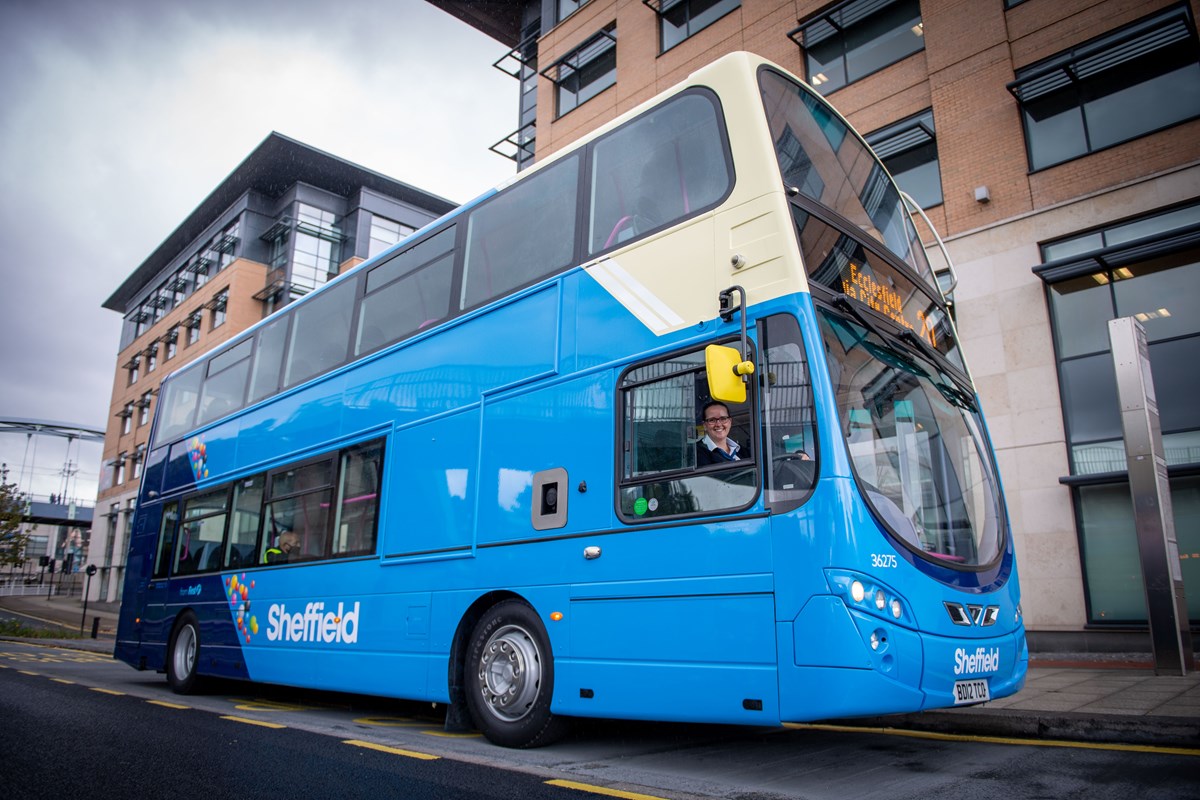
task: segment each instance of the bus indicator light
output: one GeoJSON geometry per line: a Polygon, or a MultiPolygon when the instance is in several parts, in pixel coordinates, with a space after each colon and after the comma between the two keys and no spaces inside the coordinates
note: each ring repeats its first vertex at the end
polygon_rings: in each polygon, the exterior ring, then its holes
{"type": "Polygon", "coordinates": [[[563,618],[563,613],[559,611],[555,611],[550,614],[550,619],[553,621],[561,621],[563,618]]]}

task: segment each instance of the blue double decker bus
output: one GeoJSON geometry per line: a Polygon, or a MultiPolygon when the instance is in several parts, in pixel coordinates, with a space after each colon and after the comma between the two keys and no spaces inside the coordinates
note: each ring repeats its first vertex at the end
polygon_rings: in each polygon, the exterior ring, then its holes
{"type": "Polygon", "coordinates": [[[833,108],[794,77],[756,56],[737,52],[283,309],[163,381],[131,539],[116,656],[139,669],[160,670],[180,693],[213,676],[431,701],[446,706],[448,726],[472,725],[501,746],[536,746],[553,740],[572,716],[769,725],[985,702],[1021,688],[1028,663],[1013,547],[992,448],[946,304],[900,195],[878,159],[833,108]]]}

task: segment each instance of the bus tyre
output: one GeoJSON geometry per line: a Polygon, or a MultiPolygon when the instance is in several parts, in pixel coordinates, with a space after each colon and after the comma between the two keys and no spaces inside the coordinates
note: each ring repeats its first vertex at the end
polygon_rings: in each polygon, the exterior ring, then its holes
{"type": "Polygon", "coordinates": [[[491,742],[505,747],[526,748],[548,744],[558,739],[565,731],[565,720],[554,716],[550,710],[554,676],[553,661],[546,632],[536,613],[526,604],[517,600],[506,600],[488,609],[474,628],[468,652],[465,676],[467,706],[474,724],[491,742]]]}
{"type": "Polygon", "coordinates": [[[170,641],[166,665],[168,682],[173,691],[179,694],[189,694],[196,690],[198,682],[197,672],[200,644],[198,623],[192,612],[185,612],[177,624],[170,641]]]}

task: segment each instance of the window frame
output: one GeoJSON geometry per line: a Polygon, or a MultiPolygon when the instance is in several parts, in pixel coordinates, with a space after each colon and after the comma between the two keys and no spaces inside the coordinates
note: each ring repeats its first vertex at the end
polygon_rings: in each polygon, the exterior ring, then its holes
{"type": "MultiPolygon", "coordinates": [[[[884,4],[873,9],[869,8],[871,0],[845,0],[806,19],[798,26],[787,33],[788,37],[801,48],[805,69],[805,79],[811,89],[825,96],[862,80],[925,50],[923,26],[924,20],[919,0],[885,0],[884,4]],[[909,28],[920,40],[920,46],[851,79],[849,54],[846,44],[846,31],[901,3],[915,3],[917,13],[916,24],[909,28]],[[820,70],[813,76],[809,53],[813,45],[832,40],[836,37],[841,44],[839,59],[843,82],[833,86],[822,88],[825,84],[833,82],[820,70]],[[867,13],[844,28],[844,22],[834,22],[834,16],[853,11],[855,6],[867,7],[867,13]],[[823,24],[832,29],[833,33],[822,36],[814,42],[809,38],[816,36],[812,29],[823,24]],[[823,80],[816,81],[819,76],[823,80]]],[[[870,41],[877,43],[883,36],[874,36],[870,41]]]]}
{"type": "Polygon", "coordinates": [[[563,56],[538,73],[555,85],[555,120],[559,119],[615,85],[617,81],[617,29],[615,21],[596,32],[563,56]],[[582,73],[607,57],[612,53],[612,65],[597,77],[590,79],[587,83],[577,82],[573,90],[564,89],[564,83],[575,76],[582,82],[582,73]],[[569,62],[582,56],[593,48],[598,48],[585,60],[573,64],[569,62]],[[592,84],[606,80],[610,72],[612,81],[592,91],[592,84]],[[564,109],[564,93],[568,93],[572,99],[570,106],[564,109]],[[563,76],[563,69],[571,70],[569,75],[563,76]],[[580,100],[586,87],[590,91],[580,100]],[[605,39],[610,43],[606,46],[601,46],[605,39]]]}
{"type": "MultiPolygon", "coordinates": [[[[697,27],[693,28],[693,5],[699,0],[641,0],[655,12],[658,25],[658,38],[659,54],[663,54],[681,45],[695,35],[716,23],[733,12],[741,8],[743,0],[714,0],[708,8],[703,9],[701,13],[707,12],[714,8],[722,5],[727,6],[715,16],[697,27]],[[667,16],[679,9],[685,10],[685,20],[682,26],[684,31],[681,37],[668,46],[666,42],[666,34],[667,16]]],[[[672,27],[676,27],[672,21],[672,27]]]]}
{"type": "Polygon", "coordinates": [[[153,579],[184,578],[224,571],[303,565],[377,557],[380,545],[382,498],[386,483],[388,445],[386,436],[376,436],[339,447],[308,458],[233,478],[223,482],[193,489],[167,501],[163,506],[153,570],[153,579]],[[270,503],[291,500],[323,492],[329,493],[330,505],[323,527],[324,547],[320,555],[274,564],[264,562],[267,548],[273,544],[277,535],[268,530],[270,503]],[[377,452],[377,487],[369,514],[373,526],[369,533],[371,547],[339,552],[335,550],[348,472],[346,466],[353,454],[369,453],[374,448],[377,452]],[[180,573],[179,568],[183,539],[181,535],[182,525],[190,521],[200,522],[217,516],[224,516],[221,541],[213,549],[219,556],[217,565],[180,573]],[[232,560],[234,524],[239,513],[252,513],[252,506],[239,509],[238,501],[245,486],[258,482],[257,521],[250,562],[232,560]],[[274,480],[283,473],[303,469],[323,462],[330,463],[331,475],[329,484],[272,495],[274,480]],[[220,510],[208,510],[189,520],[187,514],[188,504],[198,499],[223,493],[224,503],[220,510]],[[175,508],[175,516],[168,535],[168,511],[175,508]]]}
{"type": "Polygon", "coordinates": [[[899,187],[900,182],[889,162],[929,146],[933,148],[934,158],[921,164],[932,164],[937,176],[937,200],[928,204],[920,202],[921,198],[901,187],[903,191],[919,203],[922,209],[929,209],[945,203],[935,122],[932,108],[928,108],[867,134],[863,137],[872,150],[883,164],[899,187]]]}
{"type": "MultiPolygon", "coordinates": [[[[225,484],[214,487],[210,486],[179,498],[180,510],[176,531],[174,548],[175,552],[171,560],[171,577],[187,577],[224,570],[223,555],[227,539],[230,511],[230,497],[232,484],[225,484]],[[190,523],[199,523],[202,528],[204,522],[221,516],[221,538],[216,541],[197,540],[216,546],[209,551],[208,561],[211,561],[213,551],[218,555],[216,566],[207,565],[202,568],[197,564],[196,568],[186,572],[179,570],[183,560],[184,539],[182,535],[184,526],[190,523]],[[188,516],[188,507],[190,502],[220,494],[224,494],[224,501],[219,510],[205,510],[190,519],[188,516]]],[[[190,552],[191,539],[189,534],[188,543],[190,552]]]]}
{"type": "Polygon", "coordinates": [[[585,193],[577,210],[584,216],[577,232],[583,243],[579,258],[593,259],[605,253],[632,245],[641,240],[700,216],[718,207],[727,200],[734,190],[737,179],[724,109],[719,96],[708,87],[691,87],[654,106],[621,126],[588,143],[583,161],[584,174],[581,178],[581,191],[585,193]],[[726,176],[725,190],[710,203],[685,210],[684,214],[642,231],[636,231],[631,239],[613,242],[592,250],[597,199],[599,195],[595,179],[597,168],[597,153],[612,139],[632,131],[636,126],[675,103],[697,95],[708,101],[714,113],[722,160],[726,176]]]}
{"type": "MultiPolygon", "coordinates": [[[[695,375],[691,389],[695,395],[691,427],[699,426],[694,416],[705,404],[700,395],[707,395],[703,354],[706,345],[712,344],[739,347],[740,339],[726,336],[715,340],[692,344],[634,362],[620,371],[615,384],[614,447],[614,509],[622,522],[629,524],[650,524],[694,518],[737,514],[754,506],[763,495],[762,462],[762,432],[759,390],[756,379],[747,382],[747,401],[741,409],[730,408],[730,417],[745,416],[746,442],[738,442],[742,450],[748,450],[750,458],[718,464],[698,465],[633,474],[626,466],[626,457],[631,457],[636,425],[630,418],[632,394],[648,386],[688,374],[695,375]],[[753,489],[743,503],[712,509],[703,509],[647,516],[626,512],[622,498],[626,491],[658,486],[668,488],[694,478],[737,476],[743,474],[751,476],[753,489]],[[696,366],[638,380],[630,378],[638,371],[657,364],[665,364],[675,359],[696,355],[700,357],[696,366]]],[[[752,339],[747,341],[754,361],[757,343],[752,339]]],[[[701,437],[688,443],[683,448],[695,447],[701,437]]],[[[731,436],[735,424],[731,421],[731,436]]]]}
{"type": "Polygon", "coordinates": [[[210,330],[215,330],[225,323],[227,319],[227,310],[229,295],[229,289],[225,288],[216,294],[211,302],[211,323],[210,330]]]}
{"type": "MultiPolygon", "coordinates": [[[[1160,10],[1115,29],[1065,49],[1049,57],[1014,70],[1015,79],[1005,86],[1016,100],[1020,113],[1029,174],[1036,173],[1200,119],[1200,107],[1191,116],[1164,123],[1098,146],[1092,145],[1092,130],[1097,126],[1089,124],[1088,105],[1113,94],[1096,95],[1095,88],[1108,86],[1111,81],[1105,78],[1108,69],[1101,67],[1092,75],[1080,77],[1077,73],[1079,65],[1090,59],[1099,59],[1135,45],[1138,39],[1167,31],[1172,25],[1183,24],[1183,38],[1164,43],[1121,62],[1126,65],[1142,67],[1183,41],[1190,44],[1189,52],[1196,54],[1200,49],[1200,40],[1189,4],[1184,3],[1160,10]],[[1072,154],[1036,163],[1027,104],[1041,99],[1055,97],[1073,99],[1075,104],[1069,107],[1078,112],[1082,149],[1072,154]]],[[[1144,80],[1124,91],[1143,87],[1151,81],[1144,80]]],[[[1045,133],[1048,138],[1062,138],[1061,132],[1045,133]]],[[[1200,74],[1200,55],[1195,55],[1194,63],[1200,74]]]]}

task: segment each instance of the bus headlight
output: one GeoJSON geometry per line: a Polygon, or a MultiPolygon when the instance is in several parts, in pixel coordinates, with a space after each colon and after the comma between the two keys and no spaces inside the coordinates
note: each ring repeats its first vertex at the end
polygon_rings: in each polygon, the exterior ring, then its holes
{"type": "Polygon", "coordinates": [[[850,608],[878,617],[905,624],[915,624],[911,610],[900,593],[883,582],[859,572],[839,569],[826,569],[826,574],[830,588],[850,608]]]}

